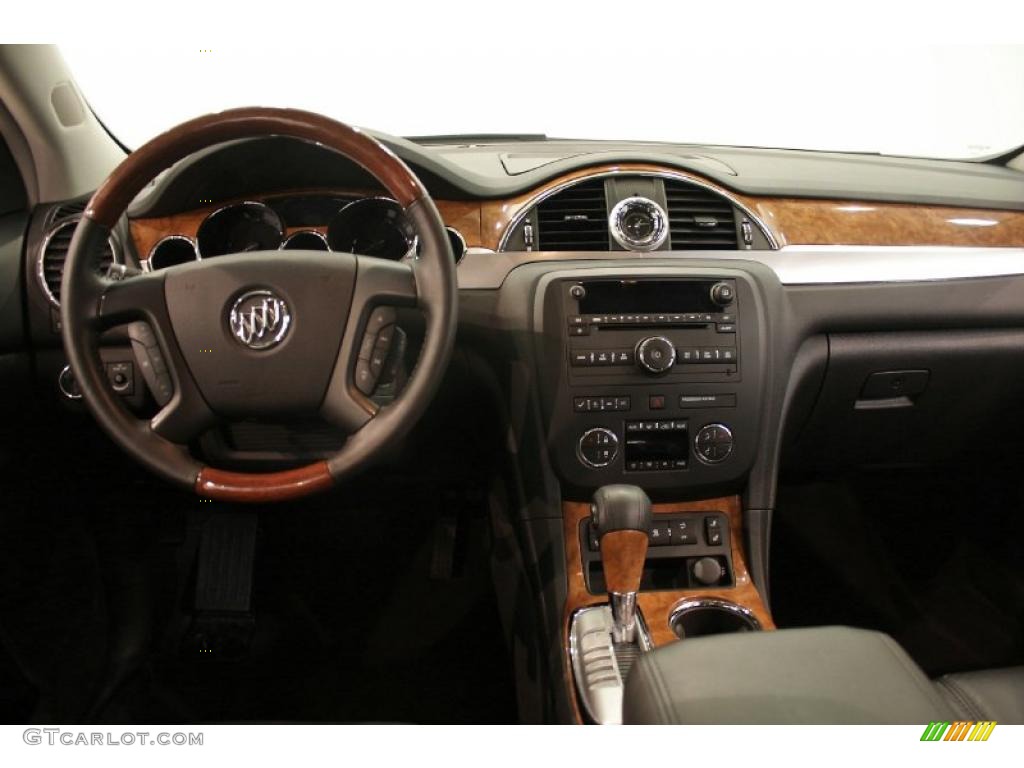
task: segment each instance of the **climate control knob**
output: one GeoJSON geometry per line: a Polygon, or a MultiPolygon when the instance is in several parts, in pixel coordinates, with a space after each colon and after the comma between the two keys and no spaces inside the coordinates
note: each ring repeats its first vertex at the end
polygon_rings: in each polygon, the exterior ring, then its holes
{"type": "Polygon", "coordinates": [[[698,431],[694,439],[694,450],[698,458],[706,464],[718,464],[730,456],[734,447],[734,440],[732,432],[726,425],[719,423],[713,423],[704,426],[698,431]]]}
{"type": "Polygon", "coordinates": [[[663,374],[672,369],[676,359],[676,350],[672,342],[662,336],[644,338],[636,346],[635,354],[638,365],[647,371],[654,374],[663,374]]]}
{"type": "Polygon", "coordinates": [[[619,440],[616,434],[610,429],[603,427],[597,427],[588,430],[580,437],[577,448],[577,454],[579,459],[585,466],[596,469],[606,467],[614,461],[618,453],[619,440]]]}

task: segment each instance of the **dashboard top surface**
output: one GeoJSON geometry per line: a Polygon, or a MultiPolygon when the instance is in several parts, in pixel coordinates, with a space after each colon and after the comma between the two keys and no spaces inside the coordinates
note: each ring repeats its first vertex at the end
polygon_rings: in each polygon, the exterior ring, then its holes
{"type": "MultiPolygon", "coordinates": [[[[789,150],[619,142],[546,140],[502,143],[473,142],[445,145],[421,145],[405,139],[375,134],[411,166],[436,198],[492,200],[519,196],[567,174],[612,163],[648,164],[695,174],[740,195],[855,200],[1024,211],[1024,174],[996,164],[789,150]]],[[[293,188],[367,184],[367,174],[341,157],[291,139],[274,137],[229,143],[200,152],[166,172],[136,204],[131,216],[165,215],[197,197],[226,198],[257,189],[265,191],[293,188]],[[246,167],[244,176],[230,170],[246,167]]]]}

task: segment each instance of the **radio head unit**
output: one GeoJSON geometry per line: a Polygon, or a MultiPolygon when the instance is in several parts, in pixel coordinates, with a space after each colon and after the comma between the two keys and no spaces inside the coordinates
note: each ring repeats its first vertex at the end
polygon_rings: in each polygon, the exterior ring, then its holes
{"type": "Polygon", "coordinates": [[[563,304],[572,380],[585,380],[597,373],[615,372],[641,380],[646,377],[665,377],[671,380],[726,380],[739,374],[740,352],[737,340],[738,307],[735,282],[728,279],[709,280],[606,279],[566,283],[563,304]]]}

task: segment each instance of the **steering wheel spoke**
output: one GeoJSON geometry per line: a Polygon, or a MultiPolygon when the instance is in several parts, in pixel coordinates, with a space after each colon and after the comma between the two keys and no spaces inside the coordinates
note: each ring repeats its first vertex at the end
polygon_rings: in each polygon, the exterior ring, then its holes
{"type": "Polygon", "coordinates": [[[186,444],[197,438],[220,421],[209,407],[195,387],[187,384],[177,386],[171,399],[149,422],[149,428],[157,435],[171,442],[179,444],[186,444]]]}
{"type": "Polygon", "coordinates": [[[419,295],[414,262],[386,260],[372,257],[359,257],[356,293],[353,299],[353,309],[359,310],[361,315],[364,308],[376,305],[399,306],[414,306],[418,305],[419,295]]]}
{"type": "Polygon", "coordinates": [[[100,279],[97,288],[99,295],[96,312],[93,321],[98,328],[103,329],[137,320],[144,320],[150,324],[163,326],[163,322],[167,315],[166,303],[164,295],[164,273],[144,273],[122,280],[100,279]]]}

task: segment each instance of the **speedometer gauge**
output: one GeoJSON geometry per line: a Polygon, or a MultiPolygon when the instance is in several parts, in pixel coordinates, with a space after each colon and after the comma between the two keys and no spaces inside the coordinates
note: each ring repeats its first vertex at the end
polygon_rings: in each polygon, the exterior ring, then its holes
{"type": "Polygon", "coordinates": [[[256,202],[245,202],[227,206],[216,211],[207,217],[200,226],[197,235],[198,252],[204,259],[227,254],[264,250],[277,250],[281,244],[283,237],[283,225],[278,215],[266,205],[256,202]]]}
{"type": "Polygon", "coordinates": [[[416,244],[416,232],[401,206],[393,199],[378,197],[354,201],[340,210],[329,223],[327,235],[328,243],[332,250],[395,260],[402,259],[416,244]]]}

